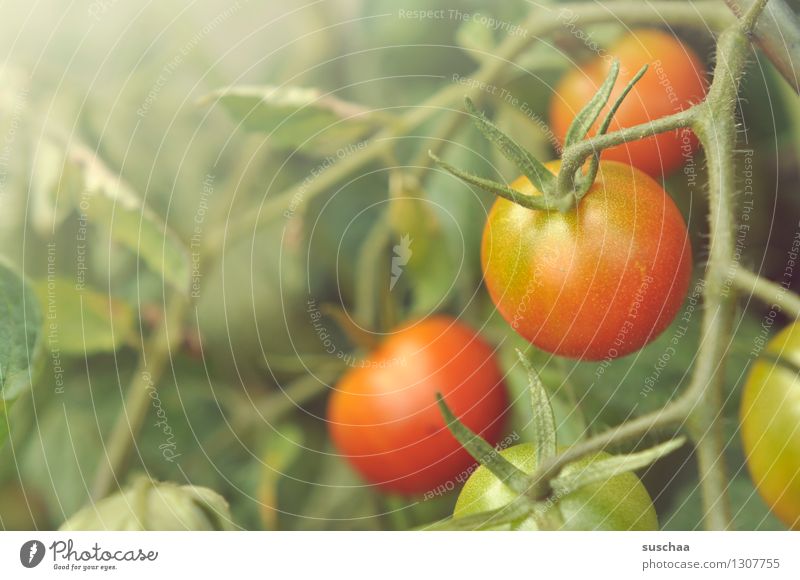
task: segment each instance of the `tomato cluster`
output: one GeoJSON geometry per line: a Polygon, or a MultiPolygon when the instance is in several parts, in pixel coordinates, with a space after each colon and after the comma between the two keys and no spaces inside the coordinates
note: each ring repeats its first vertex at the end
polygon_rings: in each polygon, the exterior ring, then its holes
{"type": "MultiPolygon", "coordinates": [[[[594,181],[571,210],[533,209],[506,194],[495,201],[484,228],[481,255],[485,283],[494,305],[514,330],[544,352],[584,360],[609,360],[638,351],[657,337],[673,321],[686,295],[692,271],[692,253],[686,224],[674,202],[654,178],[675,170],[698,144],[689,130],[655,135],[603,151],[594,181]]],[[[339,450],[368,481],[388,491],[414,495],[441,486],[475,464],[449,431],[434,399],[439,392],[461,422],[492,444],[500,438],[508,399],[493,349],[475,332],[453,318],[437,316],[398,328],[370,357],[370,363],[343,376],[329,402],[330,433],[339,450]]],[[[783,331],[766,349],[773,359],[756,363],[746,385],[741,410],[742,433],[750,472],[765,501],[788,526],[800,530],[800,378],[800,322],[783,331]],[[788,359],[793,365],[775,363],[774,356],[788,359]]],[[[632,126],[674,113],[702,99],[706,90],[705,69],[697,56],[672,36],[654,29],[625,34],[608,52],[621,60],[621,81],[611,94],[611,102],[644,63],[652,66],[615,114],[612,130],[632,126]]],[[[551,499],[551,514],[529,514],[503,529],[540,529],[542,522],[568,530],[653,530],[659,526],[650,496],[634,473],[624,473],[551,499]]],[[[610,59],[599,57],[562,78],[550,109],[554,131],[562,141],[578,111],[590,100],[609,73],[610,59]]],[[[468,479],[456,501],[455,519],[502,508],[516,499],[518,495],[485,466],[480,466],[468,479]]],[[[501,451],[501,456],[526,474],[537,468],[534,444],[523,444],[501,451]]],[[[509,186],[518,194],[535,197],[548,195],[523,175],[509,186]]],[[[583,469],[609,456],[600,453],[567,465],[562,473],[583,469]]],[[[544,167],[557,176],[561,161],[552,161],[544,167]]]]}

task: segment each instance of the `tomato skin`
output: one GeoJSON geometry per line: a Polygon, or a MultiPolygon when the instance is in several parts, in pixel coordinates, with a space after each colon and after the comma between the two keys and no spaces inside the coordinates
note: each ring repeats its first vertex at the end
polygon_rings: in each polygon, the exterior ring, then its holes
{"type": "MultiPolygon", "coordinates": [[[[599,56],[582,66],[567,73],[556,87],[550,108],[550,119],[554,133],[562,145],[569,126],[576,115],[598,90],[609,73],[612,57],[620,59],[620,72],[609,102],[613,103],[633,76],[646,64],[650,67],[620,106],[609,129],[613,131],[647,122],[676,113],[702,100],[707,90],[707,71],[696,54],[672,35],[656,29],[641,29],[625,35],[608,49],[608,55],[599,56]]],[[[686,157],[697,149],[697,140],[690,129],[657,134],[644,139],[603,150],[602,158],[630,164],[656,177],[670,173],[682,165],[686,157]]],[[[608,109],[608,105],[600,116],[602,120],[608,109]]],[[[590,135],[597,129],[598,121],[590,135]]]]}
{"type": "MultiPolygon", "coordinates": [[[[741,432],[750,475],[760,494],[776,516],[791,529],[800,530],[800,377],[793,370],[769,361],[759,360],[752,367],[744,388],[740,410],[741,432]]],[[[800,323],[796,322],[779,333],[767,346],[767,352],[787,359],[800,366],[800,323]]]]}
{"type": "Polygon", "coordinates": [[[508,399],[501,371],[495,358],[493,348],[474,331],[456,320],[445,316],[434,316],[403,327],[383,342],[363,365],[346,372],[329,401],[328,416],[330,434],[337,448],[365,479],[385,490],[405,494],[423,493],[445,484],[473,465],[474,461],[447,429],[434,395],[439,391],[458,419],[493,444],[501,437],[508,399]]]}
{"type": "MultiPolygon", "coordinates": [[[[576,208],[565,213],[530,210],[501,198],[493,204],[484,230],[481,255],[485,282],[491,297],[500,312],[516,331],[540,349],[559,355],[586,360],[614,359],[638,350],[658,336],[674,319],[686,295],[691,275],[691,248],[684,220],[673,201],[655,181],[643,172],[620,163],[603,161],[600,165],[596,181],[576,208]]],[[[527,178],[521,177],[511,185],[515,189],[529,195],[538,194],[527,178]]],[[[552,171],[557,172],[560,161],[545,164],[552,171]]]]}
{"type": "MultiPolygon", "coordinates": [[[[649,494],[635,475],[631,473],[625,473],[606,481],[586,486],[557,500],[550,509],[558,509],[563,523],[560,529],[576,531],[607,530],[632,530],[645,531],[658,529],[657,517],[649,494]]],[[[503,507],[515,499],[516,494],[482,465],[468,479],[459,495],[454,510],[454,519],[503,507]]],[[[500,451],[501,455],[525,473],[532,474],[536,467],[535,446],[525,443],[500,451]]],[[[493,529],[536,530],[538,525],[530,516],[525,520],[497,527],[493,529]]],[[[600,459],[610,457],[603,453],[580,460],[565,468],[564,473],[580,469],[600,459]]]]}

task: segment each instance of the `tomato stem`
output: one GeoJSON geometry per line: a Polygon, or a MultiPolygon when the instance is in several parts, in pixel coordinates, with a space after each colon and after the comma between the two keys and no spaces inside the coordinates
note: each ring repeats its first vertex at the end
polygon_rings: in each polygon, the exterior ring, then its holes
{"type": "Polygon", "coordinates": [[[782,312],[795,319],[800,319],[800,296],[790,291],[784,286],[764,278],[739,266],[733,274],[733,284],[740,292],[745,293],[759,299],[772,309],[778,312],[782,312]]]}
{"type": "Polygon", "coordinates": [[[90,495],[94,501],[101,499],[109,493],[115,483],[119,484],[119,476],[134,444],[136,436],[141,428],[152,400],[150,395],[157,386],[174,350],[183,338],[182,323],[190,302],[176,290],[170,300],[165,315],[149,337],[142,350],[139,363],[132,378],[120,413],[104,448],[104,453],[100,458],[90,495]]]}

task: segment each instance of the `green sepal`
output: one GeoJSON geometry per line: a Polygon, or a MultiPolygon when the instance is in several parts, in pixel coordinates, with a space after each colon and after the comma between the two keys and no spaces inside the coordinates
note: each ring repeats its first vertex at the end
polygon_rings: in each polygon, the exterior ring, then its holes
{"type": "Polygon", "coordinates": [[[553,189],[556,176],[527,151],[486,117],[482,112],[478,111],[470,97],[465,97],[465,105],[468,112],[472,115],[476,126],[483,135],[488,140],[500,150],[502,154],[520,170],[540,192],[547,196],[553,189]]]}
{"type": "Polygon", "coordinates": [[[442,160],[433,153],[429,151],[430,156],[436,164],[446,171],[465,182],[480,188],[492,194],[505,199],[528,209],[550,211],[555,209],[559,209],[559,205],[549,203],[547,199],[544,195],[538,196],[526,195],[498,182],[479,177],[475,175],[461,170],[442,160]]]}
{"type": "Polygon", "coordinates": [[[468,451],[473,458],[488,469],[501,481],[512,490],[520,494],[524,493],[529,487],[528,476],[507,460],[490,444],[457,419],[445,402],[441,394],[437,393],[436,398],[440,409],[448,428],[461,445],[468,451]]]}
{"type": "MultiPolygon", "coordinates": [[[[597,135],[602,135],[606,133],[614,116],[624,100],[636,84],[648,69],[648,65],[645,64],[637,73],[625,87],[608,112],[598,130],[597,135]]],[[[576,194],[579,200],[584,196],[595,180],[599,166],[600,151],[595,151],[591,160],[589,169],[586,174],[577,180],[578,185],[576,194]]]]}
{"type": "Polygon", "coordinates": [[[532,409],[532,426],[537,465],[540,465],[556,455],[557,447],[556,427],[554,413],[546,390],[538,374],[521,351],[517,349],[518,357],[528,373],[530,398],[532,409]]]}
{"type": "Polygon", "coordinates": [[[521,496],[516,500],[500,508],[457,518],[450,518],[417,528],[417,530],[436,531],[471,531],[494,528],[501,525],[516,522],[530,516],[533,508],[527,498],[521,496]]]}
{"type": "Polygon", "coordinates": [[[586,136],[593,125],[597,120],[603,108],[608,102],[610,95],[619,73],[619,60],[615,58],[612,62],[610,71],[603,84],[588,103],[583,107],[572,122],[566,134],[564,146],[565,149],[583,140],[586,136]]]}

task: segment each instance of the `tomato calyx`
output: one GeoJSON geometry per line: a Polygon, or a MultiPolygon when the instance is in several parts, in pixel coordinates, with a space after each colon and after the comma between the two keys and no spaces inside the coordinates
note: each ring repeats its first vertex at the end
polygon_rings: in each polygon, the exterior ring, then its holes
{"type": "Polygon", "coordinates": [[[579,459],[558,469],[552,478],[541,477],[557,459],[557,438],[555,417],[545,386],[522,351],[517,350],[520,362],[528,372],[530,401],[532,406],[533,455],[536,469],[530,474],[523,471],[506,458],[503,454],[458,420],[441,395],[437,395],[437,402],[446,424],[453,435],[475,460],[518,496],[513,502],[502,509],[483,513],[483,520],[478,513],[467,522],[453,522],[452,529],[473,529],[532,518],[536,523],[537,529],[559,529],[561,517],[559,510],[551,509],[559,500],[588,486],[610,480],[623,474],[647,467],[682,446],[686,441],[684,437],[678,437],[644,450],[628,454],[610,456],[603,453],[588,462],[579,459]]]}
{"type": "MultiPolygon", "coordinates": [[[[591,188],[598,172],[601,149],[595,147],[576,156],[570,154],[570,148],[584,141],[608,103],[619,73],[619,61],[614,59],[607,77],[598,91],[576,116],[566,134],[563,158],[569,162],[563,163],[557,176],[548,170],[535,156],[521,146],[478,110],[470,98],[465,96],[465,107],[479,131],[511,162],[528,178],[540,195],[524,194],[500,182],[480,177],[455,167],[445,162],[431,152],[429,154],[436,164],[465,182],[478,187],[528,209],[566,212],[572,210],[591,188]],[[584,162],[591,157],[587,171],[583,172],[584,162]]],[[[627,84],[612,105],[598,128],[596,135],[600,136],[607,132],[615,113],[634,86],[647,70],[646,64],[627,84]]]]}
{"type": "MultiPolygon", "coordinates": [[[[567,133],[564,146],[566,152],[569,147],[578,143],[585,139],[589,131],[598,118],[600,113],[607,103],[617,79],[619,71],[619,61],[614,59],[608,76],[598,92],[575,118],[567,133]]],[[[601,151],[593,147],[589,169],[585,174],[581,172],[580,168],[587,158],[580,156],[568,163],[563,163],[556,184],[556,190],[561,190],[566,197],[573,189],[577,200],[583,198],[595,180],[598,171],[601,151]]],[[[626,97],[648,69],[648,65],[644,65],[628,83],[613,104],[606,115],[597,132],[597,136],[606,134],[615,114],[626,97]]]]}

